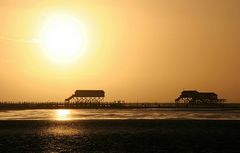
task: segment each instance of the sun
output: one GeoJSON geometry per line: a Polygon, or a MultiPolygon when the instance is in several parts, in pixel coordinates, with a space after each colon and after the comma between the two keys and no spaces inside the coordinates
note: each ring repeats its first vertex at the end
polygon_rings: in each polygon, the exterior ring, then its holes
{"type": "Polygon", "coordinates": [[[40,34],[40,46],[42,49],[45,55],[52,60],[58,63],[68,63],[74,61],[83,53],[84,49],[85,42],[86,40],[83,27],[77,19],[72,16],[63,14],[59,14],[55,15],[52,15],[48,17],[44,24],[40,34]]]}

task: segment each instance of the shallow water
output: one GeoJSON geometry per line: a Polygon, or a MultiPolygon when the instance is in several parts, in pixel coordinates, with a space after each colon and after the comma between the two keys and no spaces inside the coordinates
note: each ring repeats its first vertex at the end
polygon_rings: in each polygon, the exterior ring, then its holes
{"type": "Polygon", "coordinates": [[[56,110],[47,109],[43,110],[10,110],[0,111],[0,152],[16,153],[17,152],[29,152],[40,153],[44,152],[48,153],[52,152],[101,153],[105,152],[124,153],[187,153],[238,153],[240,144],[240,114],[239,110],[179,110],[157,109],[65,109],[60,109],[56,110]],[[192,120],[184,120],[186,119],[194,119],[192,120]]]}
{"type": "Polygon", "coordinates": [[[98,119],[102,120],[103,119],[185,119],[208,120],[240,120],[240,110],[184,110],[158,109],[54,109],[35,109],[31,110],[8,110],[0,111],[0,120],[89,120],[94,119],[94,120],[98,119]]]}

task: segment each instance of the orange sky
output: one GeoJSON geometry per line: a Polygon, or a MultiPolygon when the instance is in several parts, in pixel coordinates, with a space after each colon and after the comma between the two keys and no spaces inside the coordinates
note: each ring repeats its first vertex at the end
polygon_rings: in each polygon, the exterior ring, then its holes
{"type": "Polygon", "coordinates": [[[13,101],[23,100],[42,101],[57,100],[62,101],[77,89],[104,89],[106,93],[106,100],[145,101],[153,102],[158,101],[172,101],[178,96],[182,89],[197,89],[201,91],[214,91],[230,101],[240,101],[239,89],[240,85],[239,59],[240,55],[240,0],[130,0],[115,1],[111,0],[96,0],[90,1],[71,0],[67,1],[63,0],[54,1],[42,0],[0,0],[0,67],[1,71],[0,80],[0,100],[13,101]],[[59,12],[69,14],[78,20],[85,28],[87,42],[84,54],[70,64],[63,64],[55,63],[45,56],[40,46],[33,41],[38,37],[45,20],[48,16],[59,12]]]}

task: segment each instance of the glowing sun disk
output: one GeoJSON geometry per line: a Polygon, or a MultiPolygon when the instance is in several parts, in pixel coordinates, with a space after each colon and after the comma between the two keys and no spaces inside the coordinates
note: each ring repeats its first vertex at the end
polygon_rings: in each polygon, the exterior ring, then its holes
{"type": "Polygon", "coordinates": [[[56,15],[58,16],[53,16],[49,17],[42,29],[40,36],[40,45],[44,52],[47,56],[55,61],[62,63],[72,61],[78,57],[82,52],[84,43],[84,34],[78,21],[70,16],[64,15],[56,15]]]}

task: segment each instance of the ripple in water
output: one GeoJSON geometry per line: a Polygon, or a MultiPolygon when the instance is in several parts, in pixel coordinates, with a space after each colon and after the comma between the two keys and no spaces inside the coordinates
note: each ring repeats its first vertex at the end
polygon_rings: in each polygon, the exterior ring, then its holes
{"type": "Polygon", "coordinates": [[[95,119],[93,120],[100,119],[204,119],[225,120],[240,120],[240,110],[200,110],[202,111],[196,110],[180,110],[158,109],[59,109],[53,110],[47,109],[43,110],[16,110],[0,111],[0,120],[58,120],[62,121],[67,120],[90,120],[95,119]]]}

